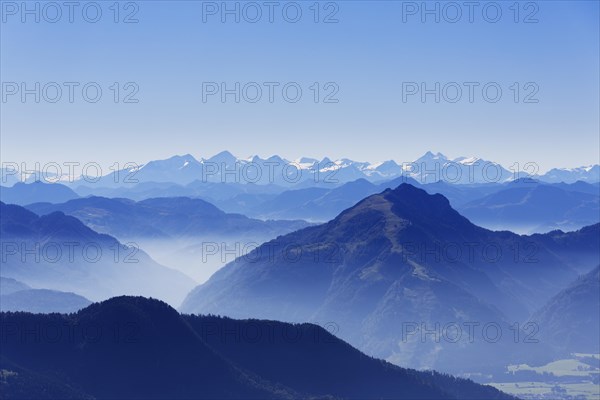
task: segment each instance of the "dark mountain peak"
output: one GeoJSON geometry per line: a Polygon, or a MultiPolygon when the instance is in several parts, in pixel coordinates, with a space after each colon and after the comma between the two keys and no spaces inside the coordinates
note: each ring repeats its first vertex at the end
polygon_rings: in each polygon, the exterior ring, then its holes
{"type": "Polygon", "coordinates": [[[434,194],[429,194],[424,190],[416,187],[408,183],[403,183],[395,189],[391,191],[385,196],[397,206],[402,207],[407,207],[416,211],[422,211],[451,212],[455,214],[459,214],[454,210],[453,210],[447,198],[438,193],[434,194]]]}
{"type": "Polygon", "coordinates": [[[415,186],[408,183],[402,183],[395,189],[393,191],[400,193],[419,195],[424,196],[422,195],[429,196],[429,195],[425,190],[415,187],[415,186]]]}
{"type": "Polygon", "coordinates": [[[406,175],[402,175],[404,176],[401,176],[385,182],[379,185],[382,188],[395,188],[402,184],[408,183],[414,186],[419,186],[419,182],[416,180],[406,175]]]}
{"type": "Polygon", "coordinates": [[[117,296],[104,301],[94,303],[78,312],[79,316],[91,315],[98,319],[98,315],[103,314],[112,315],[116,316],[120,314],[135,314],[139,316],[146,315],[152,315],[153,318],[159,319],[165,316],[173,317],[179,315],[176,310],[163,301],[152,298],[148,298],[140,296],[117,296]]]}
{"type": "Polygon", "coordinates": [[[384,207],[398,216],[418,220],[429,216],[458,218],[466,220],[451,207],[449,202],[442,194],[429,194],[424,190],[407,183],[403,183],[394,189],[387,189],[381,193],[370,196],[360,202],[355,206],[343,212],[341,215],[350,212],[354,214],[359,211],[370,210],[376,209],[380,210],[384,207]]]}
{"type": "Polygon", "coordinates": [[[172,338],[181,344],[194,342],[196,338],[186,325],[178,312],[165,302],[152,298],[147,298],[139,296],[117,296],[104,301],[92,304],[76,313],[78,318],[84,324],[89,321],[107,326],[119,324],[123,327],[129,327],[130,331],[138,342],[151,341],[161,341],[168,337],[172,338]]]}
{"type": "Polygon", "coordinates": [[[152,307],[158,305],[162,307],[172,308],[168,304],[160,300],[153,298],[149,298],[141,296],[130,296],[124,295],[122,296],[117,296],[94,304],[102,307],[107,306],[134,305],[144,307],[152,307]]]}
{"type": "Polygon", "coordinates": [[[411,233],[406,233],[406,241],[418,231],[429,237],[434,237],[440,239],[458,235],[474,236],[481,233],[482,229],[472,224],[451,207],[449,202],[442,194],[429,194],[425,191],[408,184],[402,184],[395,189],[387,189],[381,193],[370,196],[361,201],[353,207],[346,210],[333,220],[322,227],[326,233],[328,229],[333,229],[342,241],[347,241],[349,237],[355,240],[365,240],[365,238],[386,237],[393,243],[397,241],[399,233],[410,227],[411,233]]]}

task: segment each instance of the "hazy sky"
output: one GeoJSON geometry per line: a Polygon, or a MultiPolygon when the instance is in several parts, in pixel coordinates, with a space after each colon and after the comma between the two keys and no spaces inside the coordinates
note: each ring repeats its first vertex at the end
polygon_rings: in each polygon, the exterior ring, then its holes
{"type": "Polygon", "coordinates": [[[187,153],[206,158],[226,148],[238,156],[278,154],[291,159],[303,156],[381,160],[411,161],[429,149],[452,157],[475,155],[507,165],[535,161],[542,171],[554,166],[575,167],[599,162],[599,2],[579,1],[505,2],[475,2],[470,10],[464,3],[426,2],[429,9],[439,8],[439,15],[422,13],[422,2],[378,1],[318,2],[318,16],[314,1],[298,2],[226,2],[229,9],[239,8],[239,15],[222,13],[223,2],[177,1],[121,2],[116,16],[114,2],[76,3],[71,24],[68,7],[61,6],[59,17],[56,8],[36,1],[26,3],[32,10],[38,3],[39,15],[23,13],[22,2],[2,2],[1,34],[1,157],[3,162],[98,162],[104,165],[129,161],[139,162],[187,153]],[[236,93],[209,95],[223,84],[233,90],[239,81],[239,104],[235,102],[236,93]],[[421,98],[422,83],[432,92],[421,98]],[[96,6],[103,12],[95,24],[96,6]],[[97,86],[103,93],[94,104],[97,86]],[[441,101],[435,102],[437,81],[441,101]],[[294,103],[298,86],[303,95],[294,103]],[[22,99],[22,89],[31,90],[22,99]]]}

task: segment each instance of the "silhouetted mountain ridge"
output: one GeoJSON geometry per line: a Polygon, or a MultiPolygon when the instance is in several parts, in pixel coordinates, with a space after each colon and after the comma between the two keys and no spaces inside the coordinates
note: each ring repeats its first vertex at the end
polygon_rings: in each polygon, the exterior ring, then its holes
{"type": "Polygon", "coordinates": [[[18,330],[6,331],[0,366],[5,371],[0,383],[4,398],[24,398],[36,394],[41,386],[46,387],[46,395],[80,395],[96,398],[192,398],[229,399],[342,398],[418,399],[509,399],[513,398],[490,387],[477,385],[472,382],[435,373],[407,370],[365,356],[323,329],[311,324],[293,325],[278,322],[253,320],[238,321],[210,316],[205,317],[180,315],[165,303],[150,299],[123,296],[91,305],[72,315],[36,315],[25,313],[1,313],[1,327],[16,326],[18,330]],[[61,330],[54,340],[37,340],[20,334],[36,326],[40,329],[56,327],[61,330]],[[242,335],[248,327],[259,333],[259,337],[242,335]],[[95,335],[88,334],[93,326],[95,335]]]}

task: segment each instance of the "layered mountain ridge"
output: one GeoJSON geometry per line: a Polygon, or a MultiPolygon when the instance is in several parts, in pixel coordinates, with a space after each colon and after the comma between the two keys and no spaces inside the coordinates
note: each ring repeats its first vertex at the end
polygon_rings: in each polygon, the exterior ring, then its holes
{"type": "Polygon", "coordinates": [[[101,300],[125,293],[157,297],[175,305],[179,305],[183,297],[195,284],[192,279],[181,273],[158,264],[142,250],[132,244],[128,245],[121,243],[112,236],[98,233],[86,226],[77,218],[58,212],[40,216],[20,206],[0,203],[0,227],[3,262],[0,271],[2,277],[14,279],[32,287],[79,294],[91,300],[101,300]]]}
{"type": "MultiPolygon", "coordinates": [[[[529,313],[540,307],[567,282],[576,278],[581,265],[568,260],[569,246],[564,238],[561,245],[555,245],[545,236],[521,236],[508,232],[494,232],[478,227],[454,210],[443,195],[431,195],[411,185],[404,184],[366,198],[325,224],[300,230],[266,243],[247,256],[228,264],[190,294],[181,307],[183,312],[218,313],[238,318],[256,317],[295,322],[303,321],[334,322],[339,325],[341,337],[366,352],[410,367],[452,369],[455,358],[461,356],[463,372],[485,369],[491,356],[509,361],[515,349],[507,332],[514,323],[527,320],[529,313]],[[453,323],[463,325],[471,322],[482,326],[493,323],[505,330],[504,340],[492,345],[484,341],[469,344],[465,337],[458,343],[423,341],[413,328],[423,326],[427,329],[453,323]],[[409,327],[413,329],[411,338],[402,337],[409,327]]],[[[584,232],[564,235],[581,235],[579,242],[600,239],[600,223],[584,232]]],[[[542,345],[526,348],[533,358],[541,354],[542,345]]],[[[591,248],[588,261],[598,256],[598,249],[591,248]]]]}

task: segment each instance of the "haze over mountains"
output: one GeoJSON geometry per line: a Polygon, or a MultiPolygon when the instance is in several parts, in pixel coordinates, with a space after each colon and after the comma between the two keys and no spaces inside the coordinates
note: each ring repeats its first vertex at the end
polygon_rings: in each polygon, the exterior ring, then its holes
{"type": "Polygon", "coordinates": [[[40,216],[20,206],[0,203],[0,226],[2,253],[2,262],[1,277],[11,278],[34,288],[48,289],[65,292],[72,292],[94,301],[101,300],[126,293],[158,298],[175,305],[179,304],[185,295],[196,283],[190,278],[179,272],[156,263],[142,250],[133,246],[124,245],[111,236],[98,233],[87,227],[79,219],[57,212],[40,216]]]}
{"type": "Polygon", "coordinates": [[[600,191],[592,186],[580,181],[574,184],[549,184],[515,182],[508,184],[506,188],[478,199],[473,200],[459,207],[460,212],[476,224],[499,230],[503,229],[519,232],[545,232],[557,229],[572,230],[600,221],[600,191]]]}
{"type": "MultiPolygon", "coordinates": [[[[469,343],[466,337],[456,343],[441,343],[421,340],[420,332],[413,330],[410,338],[402,337],[410,323],[410,329],[457,323],[461,325],[476,321],[481,324],[495,323],[506,333],[514,322],[523,321],[583,270],[588,270],[598,263],[599,250],[596,245],[600,239],[600,223],[582,231],[565,234],[558,245],[555,238],[521,236],[508,232],[493,232],[476,226],[452,209],[447,199],[440,195],[432,195],[405,183],[397,188],[368,197],[326,224],[303,229],[266,243],[248,255],[228,264],[190,294],[181,307],[182,312],[219,313],[238,318],[256,317],[289,321],[336,321],[340,327],[339,336],[367,353],[418,368],[434,368],[455,373],[485,372],[491,358],[508,361],[520,351],[510,337],[493,345],[486,342],[469,343]],[[569,252],[575,250],[568,238],[576,236],[581,256],[576,262],[569,259],[569,252]],[[461,360],[460,367],[454,362],[458,356],[461,360]],[[589,250],[581,253],[584,242],[589,250]]],[[[527,346],[526,354],[539,361],[552,354],[541,346],[527,346]]]]}
{"type": "Polygon", "coordinates": [[[175,268],[202,283],[228,260],[232,260],[248,248],[256,247],[262,242],[310,225],[303,221],[280,221],[252,219],[240,214],[225,213],[213,205],[203,200],[184,197],[166,197],[150,199],[137,202],[127,199],[112,199],[100,197],[88,197],[76,199],[60,204],[40,203],[30,204],[27,208],[40,215],[45,215],[55,212],[59,212],[76,217],[86,225],[97,232],[109,234],[124,242],[132,242],[149,251],[152,257],[158,261],[175,268]]]}
{"type": "Polygon", "coordinates": [[[600,400],[600,0],[419,1],[319,0],[297,1],[68,1],[0,0],[0,400],[600,400]]]}
{"type": "MultiPolygon", "coordinates": [[[[130,366],[151,374],[163,374],[188,389],[177,392],[191,397],[252,395],[263,398],[364,397],[374,393],[383,398],[503,398],[496,392],[483,393],[480,386],[440,375],[412,372],[366,357],[339,340],[317,348],[304,341],[296,343],[226,341],[205,334],[214,329],[230,332],[254,329],[287,332],[296,322],[304,333],[312,335],[322,331],[306,322],[320,324],[364,353],[403,367],[438,370],[487,382],[520,382],[507,368],[512,365],[544,365],[576,353],[589,362],[599,332],[594,325],[598,309],[600,250],[600,185],[595,167],[553,172],[536,180],[476,159],[449,160],[441,154],[428,153],[410,167],[390,162],[375,164],[302,158],[293,168],[281,158],[239,160],[226,151],[206,161],[183,155],[116,172],[93,183],[88,180],[54,183],[28,180],[0,188],[2,263],[0,271],[0,311],[78,312],[72,321],[115,324],[124,316],[140,319],[152,345],[121,355],[113,343],[104,343],[89,354],[64,342],[59,350],[86,366],[102,351],[107,366],[122,356],[130,366]],[[220,367],[213,382],[207,369],[203,393],[184,367],[169,372],[142,364],[146,356],[167,362],[171,351],[192,369],[202,365],[204,354],[220,367]],[[152,300],[121,298],[88,307],[90,303],[122,295],[139,295],[161,299],[184,313],[225,315],[236,318],[261,318],[280,321],[238,321],[209,316],[182,316],[152,300]],[[451,171],[483,175],[497,170],[499,179],[493,182],[448,179],[451,171]],[[253,168],[280,180],[248,179],[253,168]],[[163,338],[181,335],[185,344],[179,347],[163,338]],[[353,378],[358,373],[368,383],[352,386],[353,378]],[[163,317],[174,329],[158,326],[163,317]],[[232,388],[230,392],[217,391],[222,384],[232,388]],[[285,372],[292,364],[303,371],[285,372]],[[346,372],[330,376],[332,369],[346,372]]],[[[22,347],[9,358],[3,352],[0,363],[15,375],[0,375],[0,385],[17,395],[47,392],[64,397],[166,396],[175,392],[174,386],[152,389],[137,387],[141,380],[120,369],[135,389],[102,369],[97,376],[120,383],[112,389],[102,388],[88,375],[51,359],[57,348],[41,346],[38,359],[22,347]]],[[[40,326],[60,322],[64,317],[22,316],[40,326]]],[[[518,379],[538,379],[521,371],[518,379]]]]}
{"type": "Polygon", "coordinates": [[[0,311],[26,311],[38,313],[50,313],[54,312],[65,313],[75,312],[91,304],[91,302],[85,298],[74,293],[70,293],[45,289],[33,289],[23,283],[10,278],[0,276],[0,311]]]}
{"type": "Polygon", "coordinates": [[[531,320],[541,327],[540,332],[540,338],[569,354],[575,350],[580,353],[589,353],[596,354],[600,353],[600,318],[600,265],[588,273],[581,276],[565,289],[553,297],[541,308],[532,315],[531,320]]]}
{"type": "Polygon", "coordinates": [[[62,204],[40,203],[30,204],[27,208],[41,215],[58,211],[74,216],[83,221],[91,228],[102,233],[107,233],[126,239],[145,237],[192,237],[210,234],[214,237],[233,235],[253,237],[260,236],[275,236],[308,226],[304,221],[265,221],[248,218],[240,214],[227,214],[205,200],[183,197],[155,198],[137,202],[126,199],[112,199],[100,197],[88,197],[72,200],[62,204]]]}

